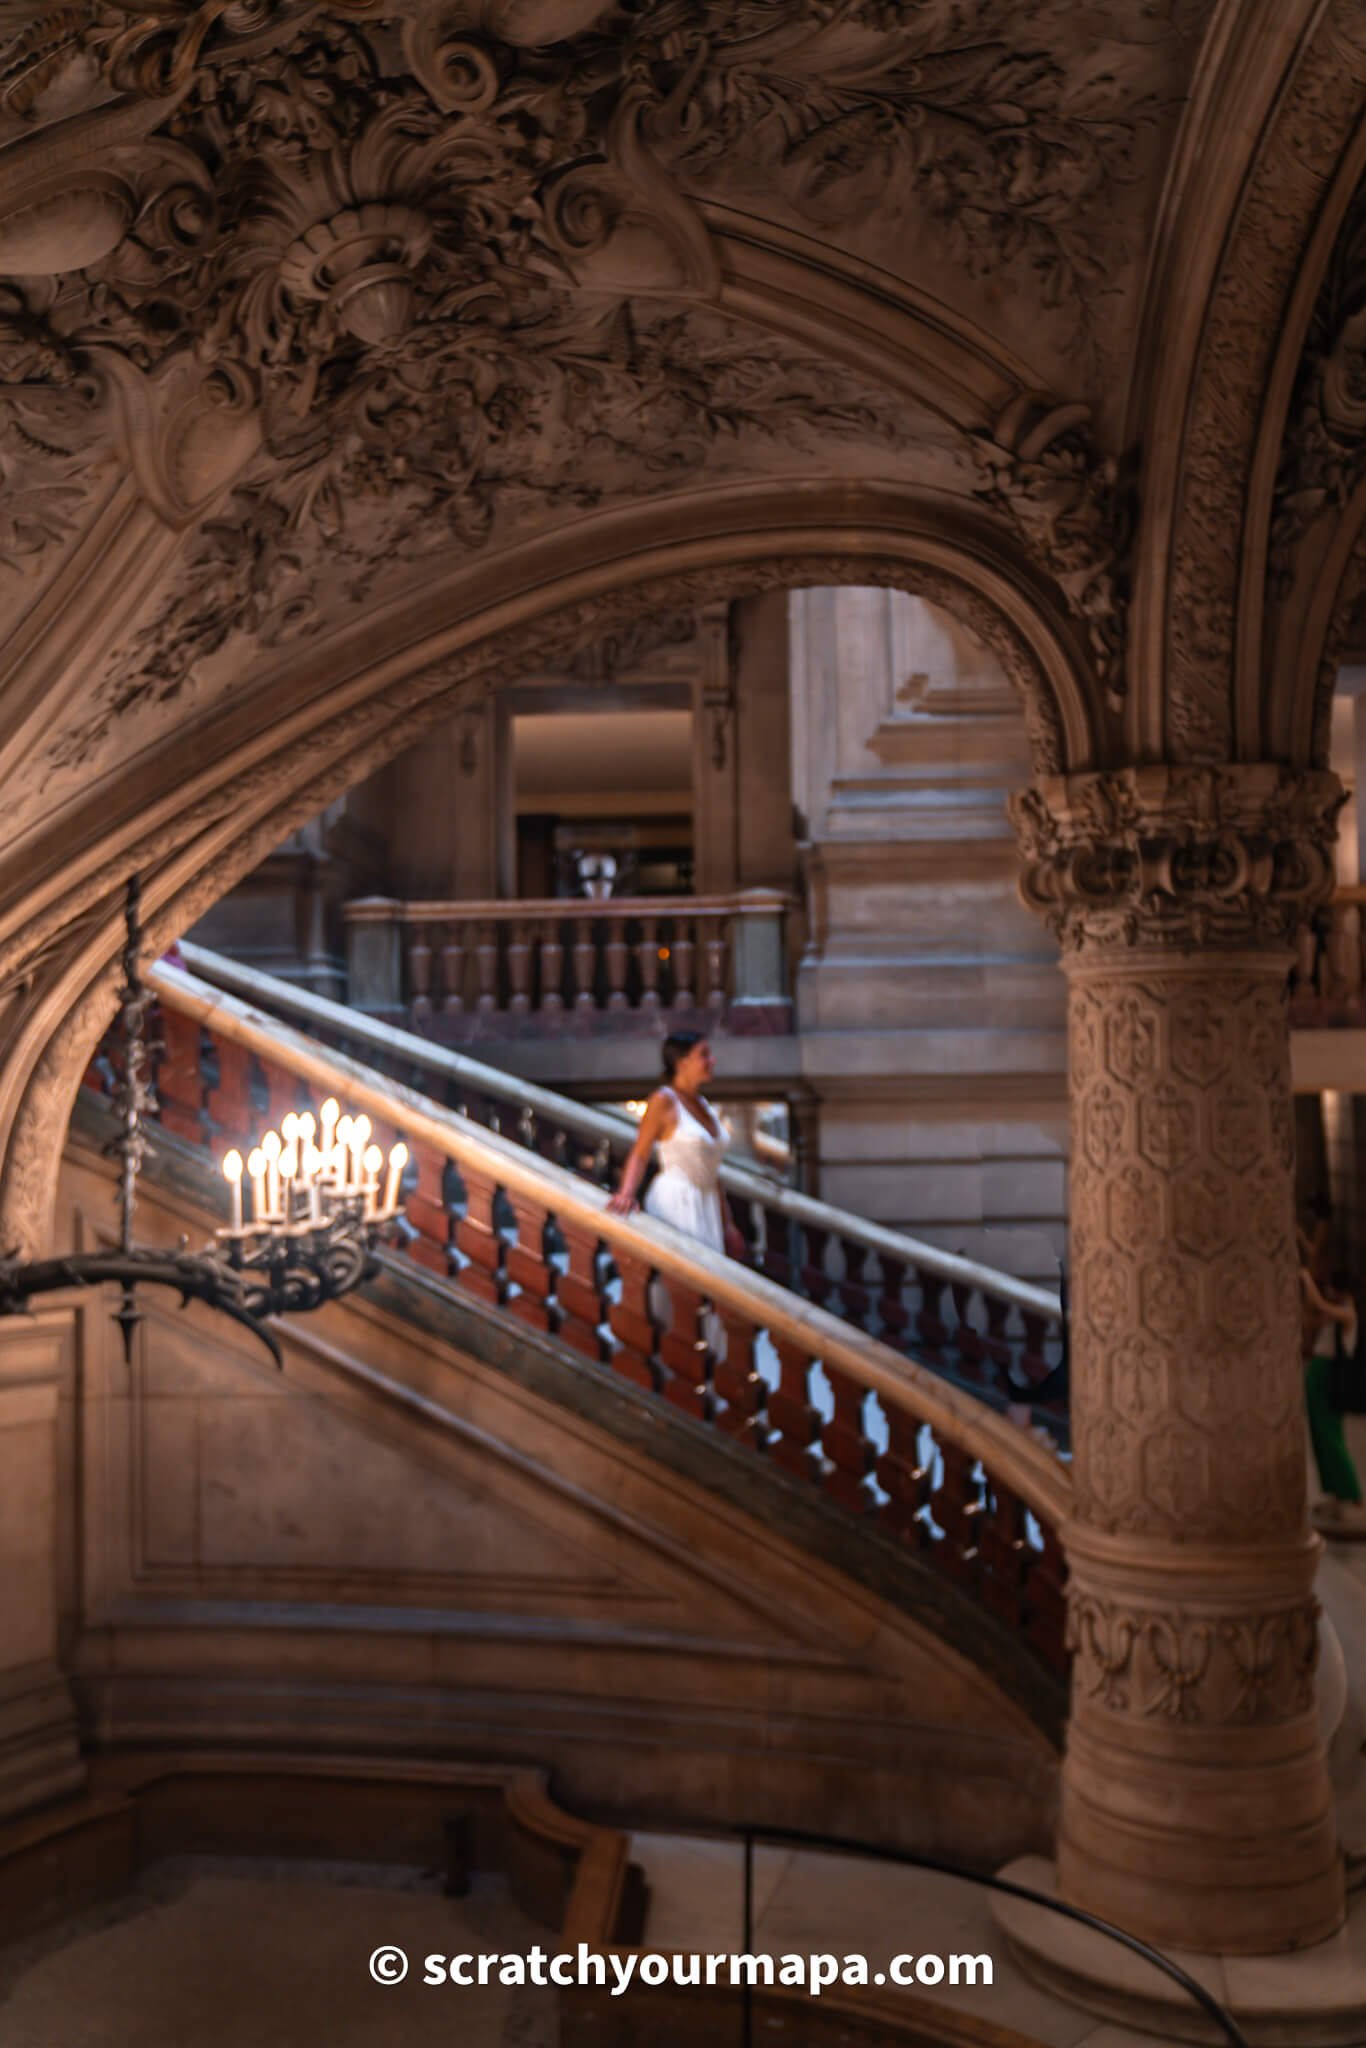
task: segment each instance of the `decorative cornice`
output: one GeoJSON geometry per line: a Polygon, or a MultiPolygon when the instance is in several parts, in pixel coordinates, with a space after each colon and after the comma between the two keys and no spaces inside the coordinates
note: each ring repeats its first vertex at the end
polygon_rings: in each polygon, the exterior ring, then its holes
{"type": "Polygon", "coordinates": [[[1044,778],[1012,800],[1011,811],[1026,862],[1021,893],[1069,949],[1139,946],[1183,950],[1213,946],[1276,947],[1288,944],[1307,915],[1332,891],[1335,818],[1345,798],[1337,777],[1327,772],[1297,774],[1275,763],[1206,767],[1157,765],[1114,772],[1044,778]]]}

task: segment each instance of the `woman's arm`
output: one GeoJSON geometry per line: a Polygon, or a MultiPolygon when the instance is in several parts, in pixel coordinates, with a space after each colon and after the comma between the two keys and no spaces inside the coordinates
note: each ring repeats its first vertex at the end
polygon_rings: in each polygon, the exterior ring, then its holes
{"type": "Polygon", "coordinates": [[[1302,1267],[1300,1276],[1302,1288],[1312,1308],[1320,1315],[1343,1326],[1355,1319],[1355,1308],[1349,1304],[1335,1304],[1324,1297],[1307,1269],[1302,1267]]]}
{"type": "Polygon", "coordinates": [[[608,1209],[614,1214],[628,1215],[635,1206],[636,1192],[646,1170],[654,1144],[668,1135],[675,1115],[671,1102],[662,1091],[656,1091],[649,1100],[635,1140],[625,1162],[618,1188],[609,1200],[608,1209]]]}

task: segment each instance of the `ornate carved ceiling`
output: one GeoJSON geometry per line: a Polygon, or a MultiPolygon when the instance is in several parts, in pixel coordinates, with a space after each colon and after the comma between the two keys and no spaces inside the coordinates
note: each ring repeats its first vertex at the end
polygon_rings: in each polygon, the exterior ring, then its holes
{"type": "Polygon", "coordinates": [[[408,0],[71,0],[46,10],[0,4],[0,599],[11,627],[0,679],[0,812],[10,835],[28,832],[178,723],[236,701],[285,649],[329,635],[506,547],[594,512],[750,477],[895,482],[998,517],[1004,539],[1056,580],[1101,679],[1118,696],[1126,493],[1118,456],[1139,285],[1159,182],[1210,0],[1049,0],[1028,10],[997,0],[408,0]],[[747,252],[761,247],[803,284],[781,290],[747,252]],[[856,339],[832,284],[870,307],[856,339]]]}

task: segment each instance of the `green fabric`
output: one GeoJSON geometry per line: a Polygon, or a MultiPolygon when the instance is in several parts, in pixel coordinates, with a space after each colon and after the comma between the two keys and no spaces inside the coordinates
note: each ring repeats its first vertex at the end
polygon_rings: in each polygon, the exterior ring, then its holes
{"type": "Polygon", "coordinates": [[[1347,1445],[1343,1417],[1331,1400],[1332,1361],[1316,1354],[1307,1364],[1305,1380],[1306,1400],[1312,1448],[1321,1486],[1326,1494],[1348,1502],[1362,1502],[1362,1488],[1355,1464],[1347,1445]]]}

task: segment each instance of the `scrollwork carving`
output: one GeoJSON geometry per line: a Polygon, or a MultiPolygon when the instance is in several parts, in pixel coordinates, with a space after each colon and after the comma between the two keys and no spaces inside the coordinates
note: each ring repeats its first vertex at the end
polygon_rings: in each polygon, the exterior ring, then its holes
{"type": "Polygon", "coordinates": [[[1069,948],[1120,941],[1180,948],[1220,943],[1288,945],[1302,921],[1332,891],[1335,820],[1345,796],[1335,776],[1325,773],[1297,774],[1271,763],[1242,767],[1157,767],[1061,778],[1021,793],[1013,800],[1012,813],[1026,862],[1021,892],[1069,948]]]}

